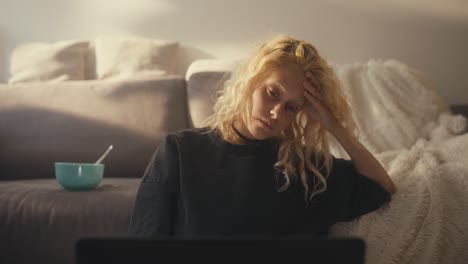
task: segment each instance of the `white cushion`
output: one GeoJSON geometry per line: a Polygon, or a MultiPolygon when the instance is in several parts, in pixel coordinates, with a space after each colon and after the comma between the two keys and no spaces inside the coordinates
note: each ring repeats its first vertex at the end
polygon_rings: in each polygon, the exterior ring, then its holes
{"type": "Polygon", "coordinates": [[[74,41],[70,40],[53,43],[30,43],[19,46],[12,53],[10,65],[10,73],[9,84],[24,82],[34,82],[38,81],[55,82],[70,80],[84,80],[84,57],[88,50],[88,43],[85,41],[74,41]]]}
{"type": "Polygon", "coordinates": [[[149,39],[136,37],[124,37],[103,36],[95,38],[96,69],[97,79],[122,78],[145,75],[158,76],[163,76],[175,73],[176,65],[176,61],[178,53],[179,43],[174,41],[149,39]]]}

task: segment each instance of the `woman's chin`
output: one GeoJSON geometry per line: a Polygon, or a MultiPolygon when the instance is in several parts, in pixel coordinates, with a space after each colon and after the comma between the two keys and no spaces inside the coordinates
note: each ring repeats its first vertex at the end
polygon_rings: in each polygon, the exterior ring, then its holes
{"type": "Polygon", "coordinates": [[[274,134],[271,130],[268,131],[261,127],[257,127],[259,128],[256,128],[253,134],[252,134],[255,139],[259,140],[263,140],[271,138],[275,135],[274,134]]]}

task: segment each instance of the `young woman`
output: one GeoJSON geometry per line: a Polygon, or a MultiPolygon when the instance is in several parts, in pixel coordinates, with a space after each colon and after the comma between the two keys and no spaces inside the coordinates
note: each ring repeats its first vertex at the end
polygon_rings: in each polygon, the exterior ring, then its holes
{"type": "Polygon", "coordinates": [[[169,134],[157,149],[147,168],[140,185],[129,229],[131,235],[148,237],[161,236],[195,237],[232,236],[321,235],[327,234],[328,228],[336,222],[347,221],[377,209],[389,201],[396,190],[394,183],[376,159],[357,139],[349,105],[332,70],[311,44],[288,36],[278,36],[261,45],[244,63],[222,90],[206,127],[184,130],[169,134]],[[329,153],[328,139],[331,134],[350,156],[351,160],[337,159],[329,153]]]}

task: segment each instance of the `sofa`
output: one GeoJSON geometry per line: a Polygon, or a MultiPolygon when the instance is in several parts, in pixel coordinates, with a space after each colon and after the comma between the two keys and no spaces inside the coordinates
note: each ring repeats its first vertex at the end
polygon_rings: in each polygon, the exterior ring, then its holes
{"type": "MultiPolygon", "coordinates": [[[[37,82],[0,85],[0,249],[0,263],[74,263],[74,244],[79,237],[94,236],[125,236],[139,183],[148,162],[158,145],[169,132],[182,129],[201,126],[204,119],[210,114],[216,92],[230,76],[230,71],[200,67],[203,63],[193,63],[185,75],[170,75],[155,77],[128,78],[123,80],[102,80],[70,81],[50,83],[37,82]],[[55,179],[54,162],[94,162],[111,143],[115,147],[104,161],[105,169],[103,180],[95,190],[74,192],[64,190],[55,179]]],[[[443,104],[429,109],[426,116],[437,118],[442,111],[448,111],[443,104]]],[[[367,146],[376,153],[382,151],[382,146],[373,145],[371,141],[366,141],[367,146]]],[[[388,145],[416,144],[417,138],[407,139],[404,143],[396,142],[388,145]]],[[[468,114],[465,107],[456,106],[452,111],[468,114]]],[[[373,113],[366,115],[371,118],[379,115],[373,113]]],[[[416,124],[427,128],[429,120],[424,124],[416,124]]],[[[434,136],[428,131],[425,136],[434,136]]]]}

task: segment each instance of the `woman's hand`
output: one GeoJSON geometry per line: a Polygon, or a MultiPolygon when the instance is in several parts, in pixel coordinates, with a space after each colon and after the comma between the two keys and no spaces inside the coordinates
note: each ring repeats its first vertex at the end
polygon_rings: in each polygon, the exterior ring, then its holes
{"type": "Polygon", "coordinates": [[[309,70],[306,74],[306,79],[303,83],[305,90],[304,94],[307,100],[305,104],[302,109],[310,118],[316,122],[320,123],[326,130],[333,134],[333,130],[339,123],[333,115],[329,109],[323,102],[322,96],[319,92],[320,87],[318,82],[309,70]]]}

